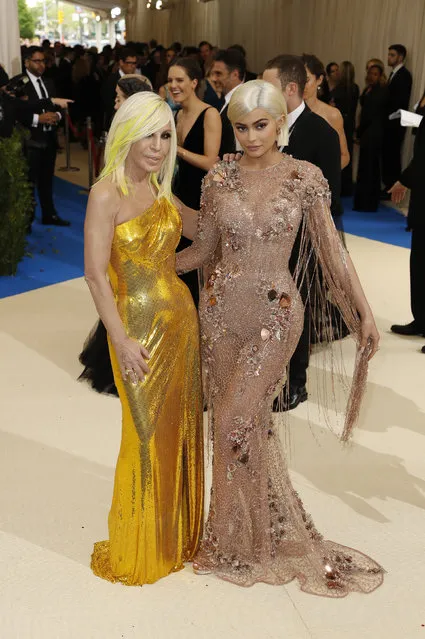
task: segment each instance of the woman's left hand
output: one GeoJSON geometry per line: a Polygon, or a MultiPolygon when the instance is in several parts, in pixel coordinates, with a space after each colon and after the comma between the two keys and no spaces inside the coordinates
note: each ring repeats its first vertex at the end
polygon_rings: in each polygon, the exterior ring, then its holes
{"type": "Polygon", "coordinates": [[[365,349],[371,343],[371,351],[368,358],[370,360],[376,353],[379,349],[380,335],[379,333],[372,315],[368,315],[363,319],[361,321],[361,339],[359,347],[361,349],[365,349]]]}

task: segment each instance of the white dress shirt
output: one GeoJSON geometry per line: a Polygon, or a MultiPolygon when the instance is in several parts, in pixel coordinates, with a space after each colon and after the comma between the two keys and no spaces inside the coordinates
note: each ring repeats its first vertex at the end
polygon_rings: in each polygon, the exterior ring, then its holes
{"type": "Polygon", "coordinates": [[[290,137],[293,127],[295,123],[299,117],[303,112],[305,110],[305,106],[306,106],[304,101],[302,101],[300,105],[295,109],[292,112],[288,113],[287,120],[287,124],[288,128],[289,136],[290,137]]]}
{"type": "Polygon", "coordinates": [[[233,94],[236,90],[236,89],[240,87],[243,83],[241,82],[240,84],[235,87],[224,96],[225,100],[225,102],[223,106],[220,111],[220,114],[225,110],[228,105],[233,94]]]}
{"type": "MultiPolygon", "coordinates": [[[[242,81],[240,84],[235,87],[224,96],[225,98],[225,102],[223,106],[220,111],[220,114],[222,114],[224,110],[228,107],[230,100],[233,94],[243,83],[242,81]]],[[[242,148],[237,139],[236,140],[236,151],[238,152],[242,151],[242,148]]]]}

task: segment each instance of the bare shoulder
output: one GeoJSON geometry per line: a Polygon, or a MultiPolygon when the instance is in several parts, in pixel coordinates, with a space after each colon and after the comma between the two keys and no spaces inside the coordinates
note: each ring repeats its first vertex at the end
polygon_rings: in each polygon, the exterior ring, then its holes
{"type": "Polygon", "coordinates": [[[206,107],[205,114],[205,122],[210,123],[215,123],[219,121],[221,121],[220,115],[218,111],[215,107],[211,107],[211,106],[204,103],[206,107]]]}
{"type": "Polygon", "coordinates": [[[99,203],[103,205],[109,205],[113,206],[120,202],[120,197],[119,192],[117,186],[108,180],[103,180],[96,183],[92,188],[90,192],[90,199],[94,200],[99,203]]]}
{"type": "Polygon", "coordinates": [[[341,112],[337,108],[330,105],[326,105],[327,109],[326,110],[326,114],[329,122],[332,126],[336,127],[343,126],[343,120],[341,112]]]}
{"type": "Polygon", "coordinates": [[[89,198],[87,213],[93,215],[100,214],[105,218],[114,218],[120,207],[121,198],[117,186],[108,180],[104,180],[97,183],[92,187],[89,198]]]}

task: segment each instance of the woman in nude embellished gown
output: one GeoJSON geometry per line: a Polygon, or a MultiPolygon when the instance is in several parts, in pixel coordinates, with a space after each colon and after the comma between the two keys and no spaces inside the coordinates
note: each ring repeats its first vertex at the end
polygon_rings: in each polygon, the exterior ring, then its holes
{"type": "MultiPolygon", "coordinates": [[[[272,403],[285,378],[286,368],[302,331],[304,310],[297,285],[315,269],[305,269],[312,250],[321,268],[318,284],[323,294],[325,283],[358,345],[358,354],[342,440],[349,439],[358,411],[366,379],[368,361],[378,348],[379,336],[372,315],[352,264],[340,241],[329,212],[327,184],[320,171],[312,165],[279,153],[278,147],[286,144],[286,106],[282,95],[274,86],[261,81],[245,83],[230,100],[229,113],[237,137],[245,152],[240,163],[220,164],[205,179],[197,237],[193,245],[176,256],[177,272],[184,272],[210,263],[219,246],[222,257],[214,266],[200,299],[201,339],[203,361],[207,370],[209,402],[212,416],[213,458],[213,477],[210,507],[203,540],[195,559],[197,573],[213,572],[220,577],[245,587],[260,581],[281,585],[297,578],[304,591],[339,598],[351,591],[371,592],[382,583],[383,568],[362,553],[325,540],[317,530],[292,486],[277,434],[272,421],[272,403]],[[294,279],[290,274],[288,263],[297,233],[301,233],[304,246],[294,279]]],[[[308,283],[312,295],[314,282],[308,283]]]]}

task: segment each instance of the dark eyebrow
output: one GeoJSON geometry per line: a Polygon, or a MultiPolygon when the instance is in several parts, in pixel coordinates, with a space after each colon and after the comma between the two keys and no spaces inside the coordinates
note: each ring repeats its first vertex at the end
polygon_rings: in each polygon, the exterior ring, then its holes
{"type": "MultiPolygon", "coordinates": [[[[266,118],[262,118],[254,122],[253,125],[259,124],[260,123],[264,121],[268,121],[268,118],[264,117],[266,118]]],[[[243,126],[247,126],[246,125],[240,122],[236,122],[235,125],[243,126]]]]}

